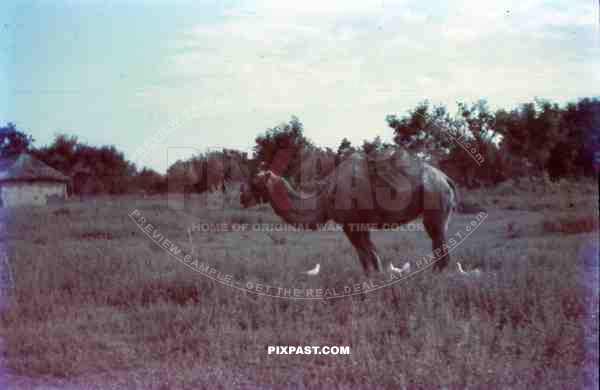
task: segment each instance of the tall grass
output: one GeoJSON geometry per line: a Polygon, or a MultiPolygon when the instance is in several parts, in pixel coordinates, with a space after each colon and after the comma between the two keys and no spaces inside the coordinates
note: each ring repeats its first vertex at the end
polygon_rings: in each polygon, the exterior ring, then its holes
{"type": "MultiPolygon", "coordinates": [[[[535,212],[488,209],[487,221],[452,253],[464,266],[483,269],[481,278],[465,277],[452,270],[436,276],[428,270],[394,286],[356,296],[330,300],[297,301],[259,296],[224,286],[189,270],[156,247],[127,216],[137,208],[164,234],[182,245],[188,242],[187,229],[193,221],[278,221],[269,210],[170,210],[165,199],[129,200],[66,204],[55,208],[12,211],[12,222],[2,238],[8,245],[15,282],[10,308],[2,314],[0,334],[6,338],[9,366],[18,373],[31,376],[48,375],[94,381],[102,374],[130,387],[134,377],[145,388],[231,388],[250,385],[283,388],[290,382],[301,388],[403,388],[580,388],[588,384],[581,368],[586,359],[584,322],[595,292],[587,291],[581,282],[582,260],[579,255],[582,241],[595,239],[594,233],[547,235],[539,222],[545,217],[535,212]],[[351,355],[267,355],[267,345],[350,346],[351,355]],[[505,227],[510,217],[523,226],[536,226],[507,241],[505,227]]],[[[239,279],[302,288],[354,284],[365,279],[352,249],[341,233],[271,233],[287,238],[283,245],[274,245],[273,239],[262,232],[194,233],[192,244],[201,258],[239,279]],[[322,275],[312,279],[301,273],[316,263],[323,265],[322,275]]],[[[424,233],[377,233],[374,238],[384,257],[398,259],[419,258],[429,252],[430,243],[424,233]]],[[[468,215],[458,215],[450,229],[459,229],[470,221],[468,215]]]]}

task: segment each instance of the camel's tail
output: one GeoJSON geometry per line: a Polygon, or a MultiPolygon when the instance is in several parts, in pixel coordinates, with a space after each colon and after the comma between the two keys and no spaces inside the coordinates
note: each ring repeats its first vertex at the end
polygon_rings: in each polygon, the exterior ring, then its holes
{"type": "Polygon", "coordinates": [[[450,201],[452,209],[453,210],[457,212],[461,211],[460,210],[460,203],[461,205],[460,195],[456,184],[452,179],[447,176],[446,175],[446,180],[451,189],[451,197],[450,201]]]}

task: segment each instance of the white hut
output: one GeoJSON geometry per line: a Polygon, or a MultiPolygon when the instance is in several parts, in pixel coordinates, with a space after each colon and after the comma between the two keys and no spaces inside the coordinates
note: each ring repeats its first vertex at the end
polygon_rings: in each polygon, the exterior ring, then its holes
{"type": "Polygon", "coordinates": [[[0,158],[0,207],[11,207],[25,205],[46,205],[49,199],[67,199],[67,186],[71,180],[59,171],[34,158],[30,155],[24,153],[12,158],[0,158]]]}

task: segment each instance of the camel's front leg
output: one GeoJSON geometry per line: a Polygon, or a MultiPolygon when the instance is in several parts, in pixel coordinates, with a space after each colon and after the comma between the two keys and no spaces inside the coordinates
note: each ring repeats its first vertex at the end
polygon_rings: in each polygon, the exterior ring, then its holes
{"type": "Polygon", "coordinates": [[[370,239],[370,235],[368,231],[355,231],[348,227],[344,227],[344,231],[345,233],[356,250],[364,270],[368,275],[372,270],[377,271],[383,270],[382,269],[381,261],[370,239]]]}
{"type": "Polygon", "coordinates": [[[370,238],[370,232],[366,230],[361,236],[361,245],[364,249],[366,258],[365,262],[369,268],[367,272],[371,270],[378,272],[383,272],[384,270],[381,259],[377,253],[376,249],[370,238]]]}

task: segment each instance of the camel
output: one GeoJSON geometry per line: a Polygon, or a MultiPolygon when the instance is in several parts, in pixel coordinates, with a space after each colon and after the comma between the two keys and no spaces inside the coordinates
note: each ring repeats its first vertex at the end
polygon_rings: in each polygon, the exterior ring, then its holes
{"type": "Polygon", "coordinates": [[[452,212],[457,206],[457,189],[453,181],[437,168],[417,158],[413,158],[404,148],[392,148],[368,155],[358,152],[348,156],[327,176],[313,193],[305,193],[296,189],[274,169],[260,170],[240,194],[240,202],[243,209],[251,205],[262,184],[268,193],[266,197],[276,213],[287,223],[301,224],[308,229],[317,230],[320,225],[328,221],[333,221],[341,225],[345,234],[355,249],[366,273],[398,269],[389,260],[385,269],[370,237],[371,228],[384,228],[392,224],[405,224],[421,216],[426,231],[431,239],[436,260],[433,264],[433,271],[443,271],[449,263],[448,247],[445,242],[448,225],[452,212]]]}

